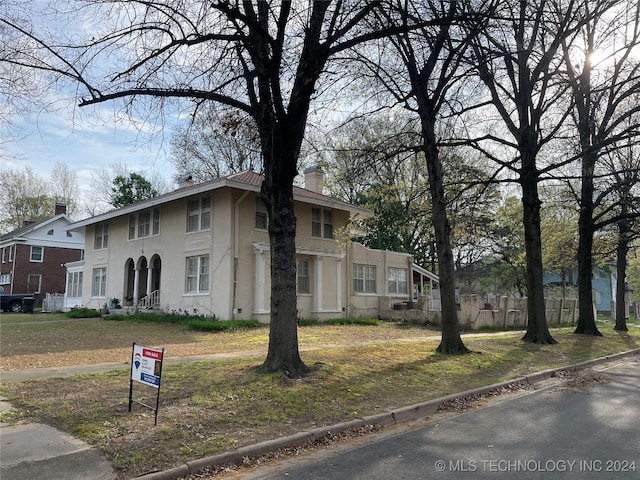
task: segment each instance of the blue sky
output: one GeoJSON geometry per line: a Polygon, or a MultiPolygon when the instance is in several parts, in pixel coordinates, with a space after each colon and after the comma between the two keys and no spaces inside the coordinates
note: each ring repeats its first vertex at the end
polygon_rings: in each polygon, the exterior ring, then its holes
{"type": "MultiPolygon", "coordinates": [[[[27,165],[44,178],[48,178],[55,164],[59,162],[66,163],[76,174],[81,188],[89,187],[92,172],[96,172],[99,167],[107,168],[115,163],[125,163],[129,170],[147,174],[153,171],[160,172],[170,185],[174,169],[168,158],[169,154],[171,133],[168,129],[162,134],[153,134],[150,127],[141,123],[137,124],[121,119],[117,121],[113,113],[108,111],[109,107],[105,106],[102,111],[74,109],[68,112],[64,109],[54,112],[43,112],[24,116],[18,115],[13,118],[13,123],[16,129],[12,136],[18,138],[3,145],[4,153],[14,158],[9,166],[20,167],[27,165]]],[[[4,132],[0,135],[6,138],[10,133],[4,132]]],[[[6,159],[1,162],[6,166],[6,159]]]]}

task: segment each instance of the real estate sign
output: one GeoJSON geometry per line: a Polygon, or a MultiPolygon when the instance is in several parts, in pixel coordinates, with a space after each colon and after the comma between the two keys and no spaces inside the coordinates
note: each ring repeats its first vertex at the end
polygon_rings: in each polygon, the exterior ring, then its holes
{"type": "Polygon", "coordinates": [[[129,395],[129,412],[131,412],[133,402],[153,410],[155,413],[154,425],[157,425],[157,421],[163,358],[164,354],[164,349],[157,349],[143,346],[133,343],[133,347],[131,361],[131,369],[129,395]],[[133,399],[133,385],[135,381],[157,389],[155,409],[154,407],[133,399]]]}
{"type": "Polygon", "coordinates": [[[134,344],[133,349],[131,373],[131,380],[136,381],[159,389],[160,383],[162,366],[163,350],[156,349],[134,344]]]}

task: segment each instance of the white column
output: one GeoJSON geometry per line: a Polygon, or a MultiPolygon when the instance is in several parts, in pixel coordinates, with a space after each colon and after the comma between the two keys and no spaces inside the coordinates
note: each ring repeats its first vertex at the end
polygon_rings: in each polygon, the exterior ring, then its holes
{"type": "Polygon", "coordinates": [[[322,293],[322,257],[316,255],[314,265],[314,286],[313,309],[314,311],[318,312],[322,311],[323,307],[322,293]]]}
{"type": "Polygon", "coordinates": [[[336,308],[339,312],[342,308],[342,300],[341,296],[342,292],[342,259],[338,258],[336,261],[336,280],[337,278],[336,285],[336,308]]]}
{"type": "Polygon", "coordinates": [[[150,295],[152,292],[152,280],[153,270],[149,265],[147,268],[147,278],[146,295],[150,295]]]}
{"type": "Polygon", "coordinates": [[[140,270],[137,266],[134,271],[134,278],[133,299],[133,305],[137,307],[139,300],[139,280],[140,270]]]}
{"type": "Polygon", "coordinates": [[[259,312],[264,312],[265,310],[264,300],[265,294],[265,277],[266,265],[264,252],[256,251],[255,256],[255,266],[254,289],[254,311],[259,312]]]}

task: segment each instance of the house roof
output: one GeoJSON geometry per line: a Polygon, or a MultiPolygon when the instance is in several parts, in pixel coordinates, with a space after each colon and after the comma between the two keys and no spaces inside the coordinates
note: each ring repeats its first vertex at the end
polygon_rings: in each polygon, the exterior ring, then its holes
{"type": "MultiPolygon", "coordinates": [[[[260,192],[261,186],[264,179],[263,175],[248,170],[224,177],[220,177],[213,180],[180,188],[173,191],[92,217],[76,222],[69,226],[67,230],[76,230],[92,224],[97,223],[180,199],[223,188],[232,188],[247,191],[260,192]]],[[[358,215],[368,217],[374,214],[369,210],[304,188],[293,186],[294,201],[307,203],[331,208],[350,212],[354,216],[358,215]]]]}
{"type": "Polygon", "coordinates": [[[17,241],[24,241],[29,234],[37,230],[45,227],[61,218],[66,220],[67,224],[72,224],[73,220],[66,214],[59,214],[49,218],[29,224],[0,236],[0,243],[3,244],[11,243],[17,241]]]}

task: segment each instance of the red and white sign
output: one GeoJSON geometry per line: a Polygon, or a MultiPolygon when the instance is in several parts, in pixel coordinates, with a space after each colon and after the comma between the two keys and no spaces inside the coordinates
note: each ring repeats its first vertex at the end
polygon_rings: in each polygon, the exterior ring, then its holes
{"type": "Polygon", "coordinates": [[[131,380],[136,381],[159,389],[162,364],[163,350],[156,349],[145,347],[138,345],[134,345],[133,350],[131,374],[131,380]]]}

